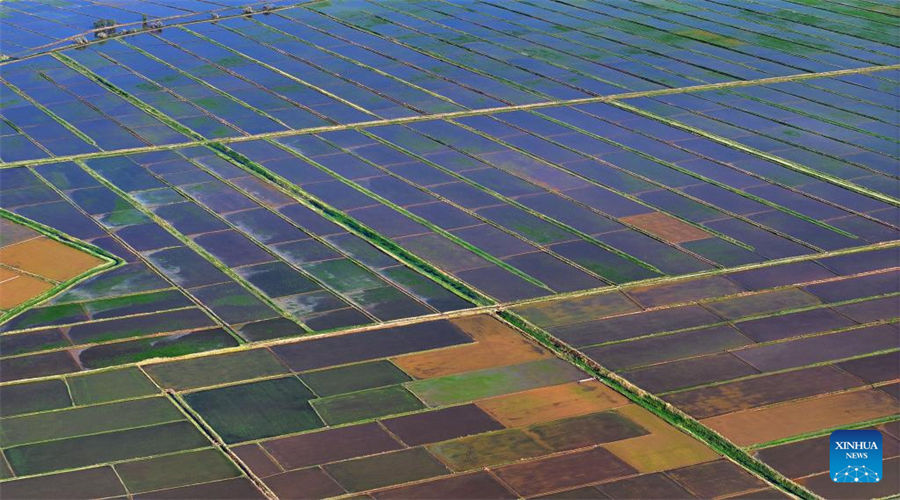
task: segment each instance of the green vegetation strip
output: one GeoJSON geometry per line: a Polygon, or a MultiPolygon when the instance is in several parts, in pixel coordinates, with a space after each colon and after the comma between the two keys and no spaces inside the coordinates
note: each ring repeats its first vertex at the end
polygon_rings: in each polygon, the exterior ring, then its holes
{"type": "MultiPolygon", "coordinates": [[[[802,498],[816,498],[810,492],[789,480],[765,464],[757,460],[729,441],[679,410],[637,387],[621,377],[586,358],[579,352],[512,312],[502,311],[499,316],[563,357],[669,423],[701,440],[711,447],[787,492],[802,498]]],[[[364,238],[462,296],[469,298],[480,305],[491,305],[493,301],[444,273],[361,223],[304,192],[296,186],[280,178],[226,146],[227,141],[211,142],[129,95],[64,55],[53,55],[63,62],[75,68],[120,95],[143,105],[143,109],[179,130],[185,130],[198,141],[190,145],[208,144],[216,151],[258,176],[275,183],[293,193],[314,210],[364,238]]],[[[751,81],[733,82],[574,100],[537,103],[530,105],[411,117],[394,120],[378,120],[361,124],[319,128],[318,131],[347,129],[379,125],[465,116],[543,107],[606,101],[730,87],[787,81],[865,72],[866,68],[840,72],[818,73],[751,81]]],[[[305,131],[288,131],[283,133],[265,134],[239,139],[244,140],[301,134],[305,131]]],[[[143,152],[182,146],[139,148],[143,152]]],[[[868,72],[895,68],[900,66],[868,68],[868,72]]]]}
{"type": "MultiPolygon", "coordinates": [[[[349,254],[321,236],[308,231],[276,210],[272,210],[257,196],[192,159],[183,157],[185,161],[190,163],[226,185],[232,189],[261,205],[263,209],[289,224],[309,234],[312,238],[341,255],[345,258],[363,268],[374,271],[357,258],[349,254]]],[[[290,267],[295,269],[308,279],[316,283],[324,289],[328,290],[354,305],[364,314],[375,322],[380,322],[380,320],[364,309],[362,305],[324,282],[319,278],[308,272],[301,267],[288,263],[290,267]]],[[[381,279],[394,286],[403,293],[432,311],[438,311],[422,301],[406,292],[401,284],[379,272],[372,272],[381,279]]],[[[257,245],[267,246],[250,235],[246,235],[257,245]]],[[[287,196],[294,198],[292,193],[283,189],[279,190],[287,196]]],[[[228,226],[240,232],[230,221],[223,220],[228,226]]],[[[217,150],[216,154],[222,155],[217,150]]],[[[308,331],[312,330],[306,327],[308,331]]]]}
{"type": "MultiPolygon", "coordinates": [[[[193,138],[197,141],[206,141],[205,137],[193,130],[181,124],[172,118],[132,95],[126,92],[104,78],[96,74],[91,70],[75,60],[63,54],[53,54],[53,57],[90,79],[98,83],[113,93],[119,96],[173,129],[189,137],[193,138]]],[[[138,152],[150,152],[160,148],[151,146],[144,148],[131,148],[138,152]]],[[[27,163],[33,166],[34,162],[27,161],[18,163],[27,163]]],[[[88,159],[72,157],[71,160],[88,159]]],[[[56,161],[63,160],[59,156],[56,161]]],[[[104,155],[105,156],[114,156],[114,154],[104,155]]]]}
{"type": "Polygon", "coordinates": [[[79,250],[101,259],[104,263],[61,283],[41,294],[0,314],[0,324],[37,304],[46,300],[69,288],[75,284],[99,273],[124,265],[124,260],[98,247],[68,235],[56,229],[26,218],[4,209],[0,208],[0,218],[28,227],[47,237],[65,245],[79,250]]]}
{"type": "MultiPolygon", "coordinates": [[[[382,119],[338,125],[323,126],[256,134],[252,135],[209,140],[143,103],[138,106],[159,120],[194,139],[193,141],[163,145],[140,147],[90,153],[0,163],[0,169],[29,165],[36,165],[81,159],[102,158],[127,154],[167,150],[221,143],[244,142],[268,138],[275,138],[388,125],[457,118],[553,107],[566,106],[603,102],[613,102],[637,98],[705,91],[736,87],[745,87],[820,78],[827,78],[858,74],[864,74],[900,69],[900,64],[884,66],[871,66],[852,69],[813,73],[806,73],[750,80],[739,80],[710,84],[633,92],[586,98],[546,101],[528,104],[487,108],[386,119],[382,119]]],[[[132,102],[136,99],[122,91],[103,78],[94,74],[87,68],[63,54],[56,53],[52,56],[132,102]]],[[[275,68],[282,75],[297,81],[296,77],[275,68]]],[[[337,98],[342,102],[347,103],[344,99],[337,98]]],[[[353,104],[355,108],[362,109],[353,104]]]]}
{"type": "Polygon", "coordinates": [[[705,426],[676,407],[645,391],[619,375],[595,362],[567,344],[557,339],[544,330],[532,324],[517,314],[508,310],[498,312],[498,316],[552,351],[623,395],[636,404],[644,408],[673,426],[703,442],[712,449],[724,455],[744,468],[789,494],[805,499],[811,500],[818,497],[802,486],[792,481],[768,465],[755,458],[720,434],[705,426]]]}

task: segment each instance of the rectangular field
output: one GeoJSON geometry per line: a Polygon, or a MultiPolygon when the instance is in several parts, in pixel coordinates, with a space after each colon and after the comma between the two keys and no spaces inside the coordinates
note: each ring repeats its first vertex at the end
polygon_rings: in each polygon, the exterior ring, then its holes
{"type": "Polygon", "coordinates": [[[832,483],[823,464],[827,433],[836,428],[876,428],[884,434],[886,466],[897,468],[900,368],[900,144],[897,121],[900,11],[895,5],[864,0],[684,0],[544,1],[452,0],[212,1],[12,0],[0,2],[0,489],[11,498],[319,498],[684,498],[897,496],[897,474],[860,490],[832,483]]]}

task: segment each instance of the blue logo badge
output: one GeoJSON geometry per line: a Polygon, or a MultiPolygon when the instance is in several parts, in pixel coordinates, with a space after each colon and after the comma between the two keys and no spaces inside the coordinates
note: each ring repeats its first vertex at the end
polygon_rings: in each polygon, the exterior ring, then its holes
{"type": "Polygon", "coordinates": [[[838,430],[831,433],[830,440],[830,474],[833,481],[839,483],[864,483],[879,482],[882,477],[882,434],[876,430],[838,430]]]}

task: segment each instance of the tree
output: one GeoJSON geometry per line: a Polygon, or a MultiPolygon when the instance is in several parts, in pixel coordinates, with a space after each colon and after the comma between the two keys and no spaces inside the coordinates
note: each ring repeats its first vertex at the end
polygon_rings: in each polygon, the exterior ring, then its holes
{"type": "Polygon", "coordinates": [[[105,38],[116,33],[116,21],[112,19],[99,19],[93,23],[93,27],[95,31],[95,36],[98,38],[105,38]]]}

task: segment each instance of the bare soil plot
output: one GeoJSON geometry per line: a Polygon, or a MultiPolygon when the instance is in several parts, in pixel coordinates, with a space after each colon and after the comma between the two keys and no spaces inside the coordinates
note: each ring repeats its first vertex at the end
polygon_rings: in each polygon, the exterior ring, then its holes
{"type": "Polygon", "coordinates": [[[0,284],[0,309],[10,309],[23,303],[53,288],[54,284],[51,282],[45,281],[26,274],[16,273],[12,271],[6,271],[12,274],[11,276],[6,276],[0,284]]]}
{"type": "Polygon", "coordinates": [[[664,240],[676,243],[681,243],[706,239],[712,237],[709,233],[684,222],[664,213],[650,213],[625,217],[624,216],[621,220],[646,231],[664,240]]]}
{"type": "Polygon", "coordinates": [[[841,394],[823,396],[756,409],[744,410],[702,420],[703,423],[727,436],[738,444],[744,446],[776,440],[822,429],[836,428],[858,422],[870,420],[895,414],[897,409],[897,400],[879,391],[865,389],[841,394]],[[774,421],[781,422],[777,427],[766,424],[774,421]]]}
{"type": "Polygon", "coordinates": [[[13,244],[0,248],[0,261],[6,265],[26,272],[58,281],[64,281],[81,274],[105,262],[94,256],[55,241],[45,237],[41,237],[13,244]]]}
{"type": "Polygon", "coordinates": [[[103,259],[50,238],[31,228],[5,219],[0,219],[0,231],[3,235],[0,239],[0,295],[0,310],[10,310],[41,296],[60,284],[77,277],[108,262],[103,259]]]}
{"type": "Polygon", "coordinates": [[[476,343],[457,346],[429,352],[404,355],[393,359],[394,363],[408,374],[417,378],[432,378],[492,366],[502,366],[508,364],[515,364],[548,357],[549,353],[537,347],[533,344],[515,335],[509,335],[510,327],[489,316],[475,316],[475,317],[456,319],[450,322],[462,328],[476,343]]]}

